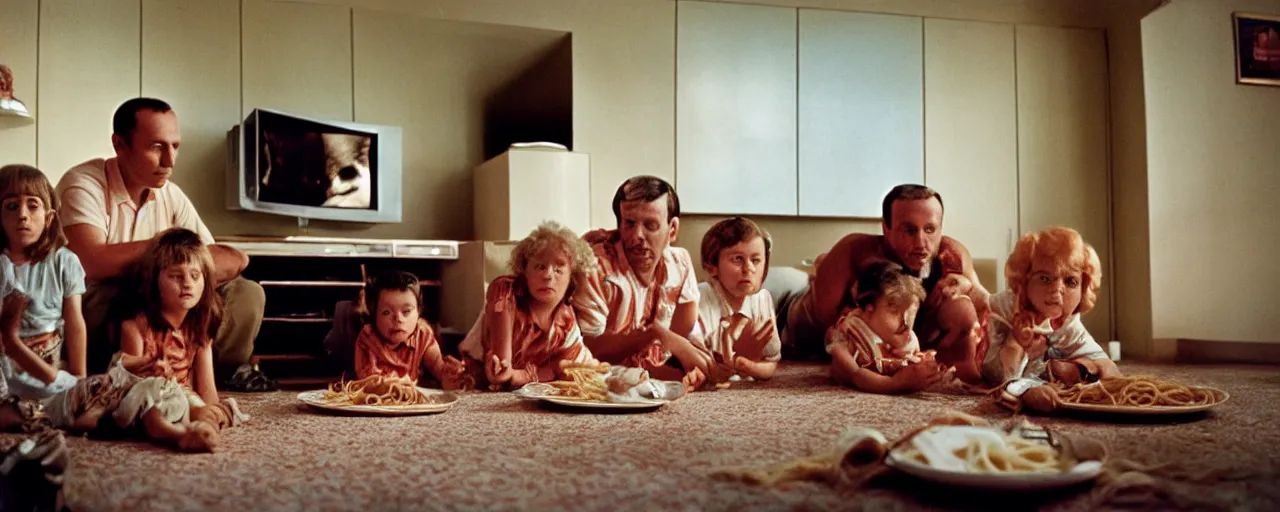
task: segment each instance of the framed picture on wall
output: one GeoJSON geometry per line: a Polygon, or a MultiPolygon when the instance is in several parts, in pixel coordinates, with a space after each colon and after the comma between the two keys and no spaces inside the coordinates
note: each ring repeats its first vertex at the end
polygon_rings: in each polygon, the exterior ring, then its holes
{"type": "Polygon", "coordinates": [[[1280,16],[1243,13],[1233,13],[1237,78],[1237,83],[1248,84],[1280,86],[1280,16]]]}

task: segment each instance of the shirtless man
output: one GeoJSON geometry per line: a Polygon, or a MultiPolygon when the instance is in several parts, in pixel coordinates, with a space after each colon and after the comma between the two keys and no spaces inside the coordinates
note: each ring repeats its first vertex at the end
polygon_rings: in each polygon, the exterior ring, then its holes
{"type": "Polygon", "coordinates": [[[583,238],[591,244],[599,263],[598,269],[587,276],[573,297],[573,306],[587,347],[597,359],[614,364],[645,368],[655,379],[682,380],[691,390],[705,382],[712,359],[709,352],[694,341],[699,295],[693,263],[688,250],[670,245],[676,240],[679,226],[679,199],[673,187],[662,179],[650,176],[637,176],[626,181],[618,189],[612,202],[618,229],[589,231],[583,238]]]}
{"type": "MultiPolygon", "coordinates": [[[[779,304],[779,318],[786,318],[782,334],[783,345],[797,355],[823,352],[825,331],[837,321],[842,308],[851,302],[850,291],[856,284],[856,276],[873,261],[888,260],[899,264],[922,279],[928,297],[918,312],[914,326],[922,348],[938,350],[938,363],[955,366],[957,378],[970,383],[982,383],[981,376],[975,357],[980,336],[979,321],[986,308],[988,294],[975,273],[969,252],[961,243],[942,235],[943,205],[940,195],[926,186],[906,184],[893,188],[882,201],[883,235],[853,234],[845,236],[815,262],[816,275],[807,289],[788,295],[792,298],[779,304]],[[956,273],[969,281],[943,279],[956,273]]],[[[940,365],[920,364],[898,373],[904,381],[915,381],[917,390],[926,387],[940,376],[940,365]]]]}

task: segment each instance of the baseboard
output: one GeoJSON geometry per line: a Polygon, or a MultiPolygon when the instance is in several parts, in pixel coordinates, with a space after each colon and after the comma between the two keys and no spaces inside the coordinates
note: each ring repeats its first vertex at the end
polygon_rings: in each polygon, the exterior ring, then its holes
{"type": "Polygon", "coordinates": [[[1187,364],[1227,363],[1259,364],[1280,364],[1280,343],[1265,342],[1218,341],[1178,338],[1176,342],[1176,363],[1187,364]]]}

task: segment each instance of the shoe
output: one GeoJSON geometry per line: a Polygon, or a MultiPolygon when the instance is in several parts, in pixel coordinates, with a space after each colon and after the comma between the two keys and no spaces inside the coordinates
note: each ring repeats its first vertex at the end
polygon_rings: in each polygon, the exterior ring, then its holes
{"type": "Polygon", "coordinates": [[[237,368],[235,372],[225,381],[222,387],[227,391],[240,392],[266,392],[277,391],[279,387],[278,382],[269,378],[260,370],[256,364],[244,364],[237,368]]]}

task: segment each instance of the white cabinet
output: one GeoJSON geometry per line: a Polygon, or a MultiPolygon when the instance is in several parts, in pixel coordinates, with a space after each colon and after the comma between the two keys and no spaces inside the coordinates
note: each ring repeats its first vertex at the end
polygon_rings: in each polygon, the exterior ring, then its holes
{"type": "Polygon", "coordinates": [[[476,240],[502,241],[523,239],[545,221],[554,221],[580,234],[590,229],[590,203],[586,199],[590,194],[590,156],[585,153],[525,148],[512,148],[476,167],[473,179],[473,210],[476,240]]]}
{"type": "Polygon", "coordinates": [[[917,17],[801,9],[799,13],[798,194],[800,215],[879,218],[882,198],[894,185],[924,182],[922,19],[917,17]]]}
{"type": "Polygon", "coordinates": [[[1018,137],[1014,25],[956,20],[926,19],[924,24],[925,114],[925,184],[942,194],[945,208],[944,233],[964,244],[974,258],[995,260],[999,282],[982,282],[991,291],[1003,288],[1003,265],[1011,251],[1018,229],[1018,137]]]}
{"type": "Polygon", "coordinates": [[[676,184],[685,213],[793,215],[797,214],[796,127],[796,9],[683,1],[678,4],[676,98],[676,184]]]}

